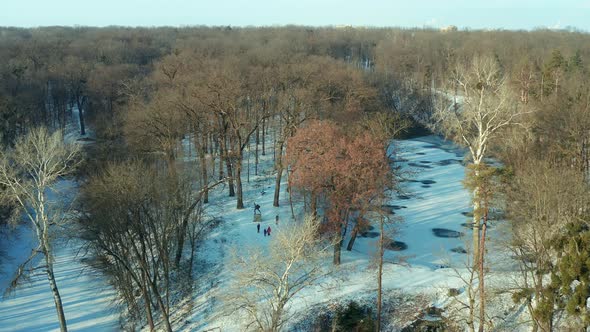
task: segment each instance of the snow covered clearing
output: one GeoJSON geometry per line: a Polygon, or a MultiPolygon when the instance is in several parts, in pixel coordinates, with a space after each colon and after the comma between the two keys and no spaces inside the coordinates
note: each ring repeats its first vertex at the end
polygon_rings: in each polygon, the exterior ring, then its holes
{"type": "MultiPolygon", "coordinates": [[[[456,273],[466,273],[465,263],[466,257],[463,235],[470,239],[470,229],[461,225],[469,220],[470,198],[462,183],[464,175],[463,157],[464,151],[438,137],[430,136],[394,142],[391,146],[396,163],[409,171],[408,179],[402,186],[404,193],[394,197],[386,204],[391,208],[392,216],[401,217],[402,223],[395,222],[387,226],[387,236],[396,241],[395,250],[386,250],[383,282],[384,292],[395,291],[428,298],[431,305],[443,306],[449,301],[448,288],[462,289],[463,285],[456,273]]],[[[257,232],[253,217],[254,202],[262,207],[262,228],[270,226],[274,232],[280,232],[286,223],[292,222],[285,177],[283,183],[280,204],[278,208],[272,206],[273,178],[271,173],[251,177],[250,183],[244,182],[246,209],[239,211],[234,209],[235,201],[222,198],[226,194],[218,191],[212,196],[212,202],[206,211],[210,216],[221,220],[218,228],[213,231],[200,249],[201,256],[209,266],[218,266],[205,277],[208,281],[197,285],[196,303],[191,315],[176,328],[200,331],[219,327],[223,330],[238,330],[243,321],[234,316],[229,317],[220,315],[223,304],[220,298],[221,292],[232,279],[233,271],[226,255],[231,250],[257,249],[264,251],[270,239],[257,232]],[[275,225],[275,215],[279,215],[280,223],[275,225]]],[[[289,310],[303,314],[312,307],[323,306],[352,299],[362,302],[375,297],[377,285],[377,273],[375,268],[378,238],[377,223],[373,228],[357,239],[352,252],[343,248],[342,264],[331,276],[324,279],[319,286],[307,289],[294,299],[289,310]]],[[[302,203],[296,200],[297,223],[301,220],[302,203]]],[[[267,155],[261,168],[269,172],[271,161],[267,155]]],[[[514,268],[509,262],[502,266],[509,271],[514,268]]],[[[505,260],[492,259],[492,265],[505,260]]],[[[496,229],[492,226],[491,237],[495,236],[496,229]]],[[[416,306],[414,313],[425,308],[416,306]]],[[[411,322],[414,317],[407,317],[406,323],[411,322]]],[[[327,259],[326,266],[331,266],[331,259],[327,259]]]]}

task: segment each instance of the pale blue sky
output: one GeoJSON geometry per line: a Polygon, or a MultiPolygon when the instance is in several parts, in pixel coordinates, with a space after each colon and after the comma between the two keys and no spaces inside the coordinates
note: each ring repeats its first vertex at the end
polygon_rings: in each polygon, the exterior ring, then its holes
{"type": "Polygon", "coordinates": [[[110,25],[143,26],[222,25],[243,26],[252,25],[259,26],[295,24],[302,25],[344,25],[365,26],[440,27],[450,25],[475,29],[484,28],[529,29],[540,27],[562,28],[571,26],[590,32],[590,0],[511,0],[355,0],[198,0],[0,0],[0,26],[14,26],[29,27],[55,25],[105,26],[110,25]]]}

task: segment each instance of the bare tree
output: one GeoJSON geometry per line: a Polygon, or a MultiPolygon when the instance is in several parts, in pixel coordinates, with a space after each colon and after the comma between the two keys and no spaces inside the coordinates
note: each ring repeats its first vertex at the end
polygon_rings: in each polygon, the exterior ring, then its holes
{"type": "Polygon", "coordinates": [[[37,254],[42,254],[45,261],[43,268],[47,276],[53,296],[61,331],[68,331],[61,298],[54,274],[53,265],[54,261],[52,245],[52,228],[64,221],[64,215],[58,207],[58,202],[50,199],[48,195],[58,178],[71,172],[76,165],[78,159],[79,147],[75,145],[69,145],[64,142],[61,130],[51,133],[44,127],[40,127],[31,130],[28,134],[17,139],[14,148],[0,152],[0,185],[6,188],[1,198],[11,201],[17,208],[15,218],[22,213],[33,224],[39,244],[37,248],[33,250],[31,257],[19,267],[10,288],[14,289],[24,274],[27,266],[37,254]]]}
{"type": "MultiPolygon", "coordinates": [[[[478,178],[477,168],[488,154],[490,143],[500,129],[515,124],[516,118],[523,114],[523,111],[519,110],[506,81],[495,58],[476,56],[469,65],[458,66],[452,78],[452,87],[456,93],[451,102],[449,92],[443,92],[434,116],[437,121],[434,127],[458,143],[464,145],[469,149],[471,161],[475,169],[474,177],[478,178]]],[[[473,245],[474,263],[477,264],[480,222],[482,218],[480,203],[480,189],[476,186],[473,190],[473,206],[474,210],[473,223],[473,245]]]]}
{"type": "Polygon", "coordinates": [[[238,313],[245,313],[248,318],[247,328],[255,326],[256,330],[265,331],[280,331],[285,324],[293,315],[289,310],[289,302],[303,290],[312,286],[321,278],[330,273],[330,268],[322,264],[322,260],[328,257],[328,248],[332,245],[323,242],[319,235],[319,226],[316,220],[308,216],[302,224],[293,224],[289,227],[278,232],[272,239],[267,253],[259,248],[253,248],[244,255],[235,256],[232,263],[237,273],[225,296],[225,301],[228,314],[238,313]]]}

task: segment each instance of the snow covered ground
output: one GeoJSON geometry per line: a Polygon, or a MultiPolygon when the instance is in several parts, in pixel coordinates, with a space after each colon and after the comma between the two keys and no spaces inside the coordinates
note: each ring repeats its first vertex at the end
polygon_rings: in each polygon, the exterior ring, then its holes
{"type": "MultiPolygon", "coordinates": [[[[395,217],[401,217],[402,222],[388,226],[386,235],[408,247],[402,251],[386,250],[383,277],[384,292],[401,292],[425,298],[432,304],[443,305],[448,302],[448,289],[463,287],[455,272],[465,272],[463,266],[466,255],[460,250],[470,238],[471,230],[460,225],[470,219],[462,213],[469,212],[469,194],[463,187],[461,182],[464,176],[463,151],[435,136],[430,136],[394,142],[390,148],[396,151],[395,162],[409,172],[407,181],[403,183],[404,194],[387,201],[395,217]]],[[[240,318],[219,315],[222,304],[219,293],[235,274],[228,262],[229,251],[250,248],[265,249],[271,239],[256,231],[256,224],[252,222],[254,203],[261,205],[263,227],[271,227],[274,235],[292,221],[285,175],[280,198],[280,207],[272,207],[274,176],[272,169],[272,153],[262,157],[258,175],[254,175],[253,156],[250,162],[250,182],[247,181],[247,169],[243,173],[245,210],[235,210],[235,198],[227,198],[227,188],[218,187],[211,195],[206,211],[207,216],[221,221],[200,247],[195,270],[197,274],[193,305],[176,311],[172,318],[176,330],[201,331],[220,327],[224,331],[240,331],[240,318]],[[280,220],[277,226],[274,220],[278,214],[280,220]]],[[[118,330],[119,314],[112,303],[115,294],[101,277],[86,269],[77,253],[80,243],[73,241],[56,246],[56,273],[70,330],[75,331],[103,331],[118,330]]],[[[350,299],[366,300],[374,297],[377,284],[375,265],[379,227],[374,228],[358,238],[352,251],[342,250],[342,264],[338,272],[323,280],[320,286],[307,289],[294,299],[292,310],[303,313],[310,308],[350,299]]],[[[44,331],[58,329],[57,321],[49,287],[43,275],[33,276],[30,284],[22,285],[13,296],[0,301],[0,331],[44,331]]],[[[19,229],[20,238],[27,241],[9,241],[9,246],[17,245],[10,250],[15,259],[26,257],[30,249],[27,231],[19,229]]],[[[14,269],[14,262],[2,263],[3,272],[0,282],[5,282],[8,270],[14,269]]],[[[295,213],[301,218],[302,203],[295,199],[295,213]]],[[[509,262],[503,265],[508,272],[513,268],[509,262]]],[[[492,227],[492,237],[497,228],[492,227]]],[[[332,264],[330,258],[325,265],[332,264]]]]}
{"type": "MultiPolygon", "coordinates": [[[[81,263],[78,253],[81,243],[71,242],[58,244],[55,249],[55,271],[57,282],[62,299],[69,330],[74,331],[119,331],[119,315],[113,302],[114,298],[114,292],[101,276],[90,270],[81,263]]],[[[60,331],[52,295],[46,276],[42,271],[37,271],[28,282],[24,283],[11,295],[0,301],[0,331],[21,331],[25,332],[38,331],[60,331]]]]}
{"type": "MultiPolygon", "coordinates": [[[[456,272],[465,273],[466,254],[462,250],[471,237],[470,229],[461,225],[468,221],[470,198],[462,183],[465,173],[463,163],[464,151],[438,137],[429,136],[394,142],[390,148],[395,154],[396,163],[408,171],[407,180],[402,186],[404,193],[391,199],[387,204],[392,210],[394,218],[401,217],[402,221],[387,226],[386,235],[408,248],[400,251],[386,250],[383,282],[385,291],[401,290],[407,294],[427,295],[433,305],[443,305],[448,302],[448,289],[464,287],[456,272]],[[438,237],[432,229],[438,229],[438,237]]],[[[205,254],[206,265],[217,267],[206,276],[211,282],[197,288],[195,310],[177,327],[188,330],[199,331],[220,327],[224,330],[239,331],[240,320],[235,317],[224,317],[219,315],[219,309],[222,305],[219,291],[231,280],[234,272],[227,259],[227,252],[249,248],[264,249],[270,239],[256,232],[256,225],[252,221],[254,203],[261,205],[264,227],[271,226],[274,232],[279,232],[286,222],[291,222],[288,196],[284,177],[279,209],[272,206],[273,177],[269,174],[251,177],[251,184],[245,183],[245,209],[240,211],[234,208],[235,202],[216,193],[212,197],[212,203],[206,210],[209,215],[222,220],[219,227],[210,235],[200,250],[205,254]],[[277,214],[282,222],[277,227],[273,221],[277,214]]],[[[374,228],[356,240],[353,250],[348,252],[343,248],[342,264],[338,272],[323,281],[320,286],[305,290],[293,302],[292,310],[303,312],[313,306],[338,302],[344,299],[359,299],[374,296],[377,285],[375,266],[378,236],[378,226],[374,223],[374,228]]],[[[300,219],[301,203],[296,201],[296,213],[300,219]]],[[[489,235],[495,236],[496,229],[492,227],[489,235]]],[[[511,264],[505,264],[505,268],[512,270],[511,264]]],[[[261,169],[270,169],[268,164],[261,169]]],[[[331,258],[325,264],[331,264],[331,258]]]]}

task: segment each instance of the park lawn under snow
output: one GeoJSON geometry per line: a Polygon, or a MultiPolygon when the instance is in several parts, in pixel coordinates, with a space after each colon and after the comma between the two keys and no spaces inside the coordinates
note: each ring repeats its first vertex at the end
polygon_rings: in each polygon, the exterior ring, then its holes
{"type": "MultiPolygon", "coordinates": [[[[450,249],[465,247],[465,240],[471,239],[471,231],[461,225],[470,219],[462,213],[470,211],[470,196],[461,183],[465,174],[463,163],[464,151],[436,136],[428,136],[414,139],[394,141],[390,147],[396,165],[401,165],[406,172],[407,181],[402,184],[403,194],[392,198],[388,203],[396,220],[401,216],[401,221],[386,226],[386,235],[407,245],[407,249],[402,251],[385,250],[383,277],[384,292],[402,290],[409,294],[427,294],[433,305],[444,305],[448,300],[448,289],[464,287],[456,272],[465,273],[466,254],[454,252],[450,249]],[[432,228],[440,228],[452,236],[461,234],[465,237],[436,237],[432,228]]],[[[227,254],[233,250],[243,254],[252,249],[264,251],[270,239],[256,232],[256,225],[253,221],[253,207],[255,202],[261,206],[263,220],[262,227],[271,227],[274,235],[292,221],[284,175],[279,208],[272,206],[274,175],[267,171],[272,169],[270,157],[262,158],[260,169],[268,173],[250,177],[250,183],[244,182],[244,197],[246,209],[235,210],[235,200],[226,198],[227,189],[214,193],[206,210],[207,216],[220,219],[219,226],[210,234],[200,249],[200,255],[205,261],[200,263],[212,267],[206,277],[208,281],[198,284],[195,296],[196,303],[193,312],[177,328],[200,331],[219,327],[223,330],[238,330],[243,321],[236,317],[224,317],[219,312],[223,305],[220,294],[235,273],[227,254]],[[277,214],[281,220],[277,227],[274,221],[277,214]]],[[[375,220],[373,229],[357,239],[352,251],[346,251],[347,237],[342,250],[342,264],[334,274],[324,278],[319,286],[304,290],[293,301],[291,310],[303,313],[313,306],[375,296],[377,277],[375,266],[379,229],[375,220]]],[[[302,220],[302,202],[295,200],[296,223],[302,220]]],[[[326,265],[331,265],[331,257],[326,260],[326,265]]]]}
{"type": "MultiPolygon", "coordinates": [[[[388,226],[386,235],[407,245],[407,249],[402,251],[386,250],[383,277],[384,293],[401,292],[413,295],[426,295],[432,305],[445,305],[448,301],[448,287],[459,288],[463,286],[452,267],[464,272],[465,254],[452,252],[451,249],[464,246],[464,238],[437,238],[431,229],[440,228],[463,233],[470,239],[470,230],[460,226],[469,219],[460,213],[469,211],[469,194],[463,187],[464,168],[461,163],[465,152],[437,137],[430,136],[406,140],[396,141],[390,146],[396,164],[410,172],[402,186],[404,194],[391,198],[390,205],[395,217],[401,217],[402,221],[388,226]]],[[[228,258],[232,249],[242,255],[251,249],[265,251],[271,238],[288,224],[302,221],[302,203],[294,196],[296,221],[292,220],[284,175],[279,207],[273,207],[274,175],[272,171],[272,153],[262,157],[258,175],[254,175],[253,155],[250,160],[250,178],[248,182],[247,168],[243,173],[245,210],[236,210],[235,199],[227,197],[227,187],[216,187],[205,210],[206,217],[219,219],[218,226],[212,229],[199,248],[195,265],[194,304],[173,311],[172,320],[176,330],[201,331],[219,327],[226,331],[239,331],[242,323],[240,318],[219,315],[222,304],[220,294],[235,273],[228,258]],[[257,233],[253,217],[254,203],[261,205],[262,217],[261,233],[257,233]],[[272,237],[263,237],[262,228],[271,226],[272,237]],[[279,225],[275,224],[275,215],[279,215],[279,225]]],[[[82,243],[74,240],[56,245],[56,275],[64,303],[65,314],[71,331],[109,331],[118,329],[119,313],[113,304],[114,290],[106,284],[105,280],[81,263],[82,255],[77,253],[82,243]]],[[[377,284],[375,265],[379,226],[375,223],[365,237],[358,237],[352,251],[346,251],[347,238],[342,253],[342,264],[334,274],[323,279],[320,285],[304,290],[292,302],[291,311],[304,314],[311,308],[353,299],[361,301],[374,298],[377,284]]],[[[0,301],[0,331],[43,331],[59,329],[50,290],[44,274],[33,276],[31,283],[20,286],[14,295],[0,301]]],[[[20,227],[18,231],[21,239],[7,242],[14,260],[2,263],[2,286],[6,282],[7,270],[14,270],[16,261],[26,257],[34,242],[30,230],[20,227]]],[[[326,260],[326,267],[331,265],[331,257],[326,260]]],[[[414,317],[407,317],[408,323],[414,317]]],[[[248,165],[245,159],[244,168],[248,165]]]]}

